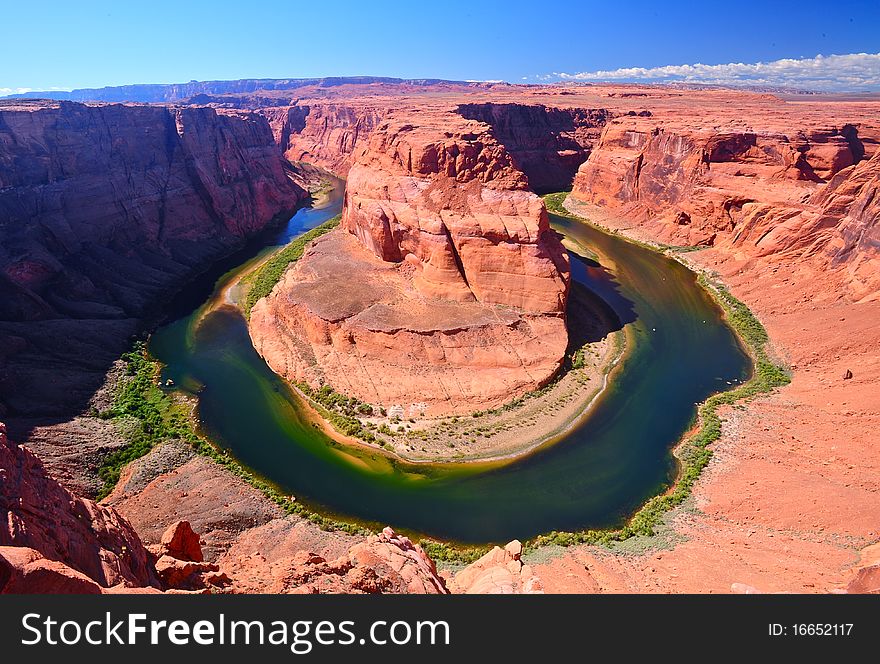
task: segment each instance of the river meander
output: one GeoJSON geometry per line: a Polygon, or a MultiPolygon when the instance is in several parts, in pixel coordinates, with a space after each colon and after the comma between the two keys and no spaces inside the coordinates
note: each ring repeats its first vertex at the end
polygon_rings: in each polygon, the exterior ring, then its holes
{"type": "Polygon", "coordinates": [[[169,306],[174,318],[151,336],[149,351],[165,365],[162,378],[197,396],[201,432],[262,477],[309,506],[339,518],[401,529],[465,543],[499,542],[554,531],[615,526],[673,480],[676,468],[671,449],[691,424],[699,401],[748,377],[752,364],[715,302],[697,283],[694,274],[673,259],[577,221],[551,215],[552,226],[574,243],[593,250],[602,262],[572,256],[572,277],[606,301],[617,313],[627,334],[627,354],[606,389],[588,412],[558,440],[518,460],[501,464],[407,464],[377,451],[338,444],[312,425],[313,418],[299,396],[272,372],[252,348],[243,317],[235,308],[221,305],[229,283],[281,244],[340,213],[342,186],[339,182],[324,207],[301,209],[288,223],[224,265],[197,283],[169,306]]]}

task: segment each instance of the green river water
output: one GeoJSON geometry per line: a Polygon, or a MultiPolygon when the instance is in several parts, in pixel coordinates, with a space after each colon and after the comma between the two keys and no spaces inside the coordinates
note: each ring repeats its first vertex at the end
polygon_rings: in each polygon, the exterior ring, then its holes
{"type": "Polygon", "coordinates": [[[177,387],[198,395],[198,415],[202,432],[256,473],[308,505],[338,518],[395,528],[464,543],[500,542],[555,530],[577,530],[618,525],[641,504],[673,481],[676,467],[670,450],[691,424],[699,401],[748,377],[752,364],[712,298],[696,283],[695,275],[676,261],[579,222],[551,215],[552,227],[580,245],[593,248],[610,267],[572,255],[572,277],[608,303],[628,330],[630,342],[625,359],[603,394],[579,422],[554,443],[507,465],[466,464],[416,465],[393,461],[379,452],[341,447],[315,428],[304,414],[302,401],[268,367],[252,348],[243,317],[232,307],[216,307],[217,293],[239,272],[278,246],[339,213],[343,186],[340,181],[324,207],[301,209],[285,227],[264,237],[191,286],[170,307],[169,322],[151,336],[149,351],[164,364],[163,379],[172,378],[177,387]]]}

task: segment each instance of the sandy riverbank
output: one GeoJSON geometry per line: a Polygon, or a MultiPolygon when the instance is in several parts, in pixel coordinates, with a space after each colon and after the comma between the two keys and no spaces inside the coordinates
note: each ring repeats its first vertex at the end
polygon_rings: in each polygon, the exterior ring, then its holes
{"type": "MultiPolygon", "coordinates": [[[[721,438],[713,447],[715,453],[687,504],[669,514],[666,527],[654,538],[636,538],[611,550],[590,545],[533,553],[533,563],[549,592],[739,592],[754,589],[764,592],[827,592],[846,587],[860,565],[868,562],[880,534],[877,518],[880,502],[880,451],[870,442],[880,422],[880,406],[876,397],[880,374],[880,301],[854,303],[845,298],[841,275],[818,270],[809,263],[788,258],[747,258],[724,246],[687,253],[683,260],[718,276],[764,323],[776,353],[793,369],[792,384],[743,408],[727,408],[721,438]],[[849,369],[853,378],[843,379],[849,369]]],[[[596,224],[641,241],[654,241],[644,229],[599,207],[572,206],[571,210],[596,224]]]]}
{"type": "MultiPolygon", "coordinates": [[[[312,404],[312,421],[340,444],[370,449],[412,463],[461,463],[465,462],[502,463],[513,460],[553,442],[583,418],[608,385],[613,368],[620,365],[627,343],[616,316],[607,304],[586,289],[578,286],[571,296],[568,315],[569,336],[572,344],[564,366],[559,375],[543,388],[514,398],[502,406],[455,416],[427,417],[415,407],[399,412],[391,412],[374,407],[373,414],[356,415],[377,442],[368,442],[338,433],[327,424],[324,409],[298,390],[299,397],[312,404]]],[[[224,287],[224,293],[237,288],[236,282],[224,287]]],[[[251,273],[257,266],[250,266],[241,276],[251,273]]]]}

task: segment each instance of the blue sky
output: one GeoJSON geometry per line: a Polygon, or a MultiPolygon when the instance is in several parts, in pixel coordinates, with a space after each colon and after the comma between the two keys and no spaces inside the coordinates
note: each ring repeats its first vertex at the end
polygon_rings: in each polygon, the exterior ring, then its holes
{"type": "Polygon", "coordinates": [[[5,2],[0,30],[0,95],[20,88],[43,89],[214,79],[302,77],[358,74],[409,77],[522,81],[557,80],[561,78],[636,80],[748,81],[753,78],[770,84],[815,79],[851,89],[880,89],[880,4],[880,0],[700,2],[587,1],[427,2],[252,2],[216,0],[209,2],[137,2],[81,0],[77,2],[5,2]],[[653,69],[666,66],[770,63],[784,58],[807,61],[748,69],[653,69]],[[876,54],[840,61],[815,59],[815,55],[876,54]]]}

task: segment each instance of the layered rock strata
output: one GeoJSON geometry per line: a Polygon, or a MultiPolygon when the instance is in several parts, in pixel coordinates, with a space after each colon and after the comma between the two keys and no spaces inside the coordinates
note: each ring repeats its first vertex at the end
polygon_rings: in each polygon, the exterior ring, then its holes
{"type": "Polygon", "coordinates": [[[775,121],[745,123],[730,120],[708,128],[695,118],[620,117],[612,121],[603,131],[600,141],[575,178],[572,195],[576,199],[625,215],[643,224],[664,242],[683,245],[720,245],[755,257],[768,256],[818,259],[821,264],[850,269],[854,298],[875,297],[880,283],[880,203],[877,196],[880,161],[877,148],[878,133],[874,127],[860,127],[848,123],[786,127],[775,121]]]}
{"type": "MultiPolygon", "coordinates": [[[[8,547],[20,550],[3,552],[4,563],[0,563],[0,576],[12,577],[12,569],[19,569],[24,576],[36,575],[30,583],[37,584],[36,579],[50,577],[46,584],[68,578],[73,587],[83,587],[75,592],[89,592],[93,584],[104,588],[121,584],[134,587],[159,586],[151,556],[128,521],[115,510],[74,495],[50,477],[33,454],[11,442],[7,437],[5,425],[0,424],[0,550],[8,547]],[[74,570],[68,574],[63,567],[74,570]]],[[[33,591],[50,592],[40,585],[32,585],[33,591]]]]}
{"type": "Polygon", "coordinates": [[[304,162],[317,165],[342,177],[346,176],[357,154],[369,140],[371,134],[388,112],[387,108],[370,104],[322,104],[304,103],[291,106],[265,108],[260,111],[268,120],[277,144],[287,159],[293,162],[304,162]]]}
{"type": "Polygon", "coordinates": [[[491,126],[494,134],[510,153],[521,170],[527,175],[531,189],[540,193],[568,190],[579,166],[587,159],[593,146],[598,140],[602,129],[612,115],[605,108],[562,108],[536,104],[512,103],[473,103],[460,105],[457,110],[463,117],[483,122],[491,126]]]}
{"type": "Polygon", "coordinates": [[[264,228],[280,213],[292,210],[307,193],[290,179],[290,166],[279,154],[266,119],[254,113],[220,112],[206,108],[173,108],[138,106],[90,106],[67,102],[0,102],[0,403],[15,413],[60,414],[82,406],[151,306],[186,277],[264,228]]]}
{"type": "Polygon", "coordinates": [[[527,180],[487,126],[445,111],[422,119],[418,127],[405,118],[384,120],[349,170],[342,227],[314,243],[268,297],[252,309],[250,329],[255,346],[279,375],[317,387],[324,383],[373,404],[413,406],[430,416],[497,406],[520,393],[543,386],[559,369],[567,343],[564,315],[569,283],[568,257],[550,228],[542,201],[527,189],[527,180]]]}

